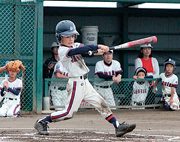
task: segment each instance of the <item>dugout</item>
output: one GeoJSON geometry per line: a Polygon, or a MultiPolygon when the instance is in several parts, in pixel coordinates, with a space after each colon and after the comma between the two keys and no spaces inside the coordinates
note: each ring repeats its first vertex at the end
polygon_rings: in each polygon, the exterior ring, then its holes
{"type": "MultiPolygon", "coordinates": [[[[178,58],[180,53],[179,50],[180,34],[180,30],[179,26],[180,22],[180,10],[152,9],[145,9],[129,8],[133,5],[146,2],[153,2],[160,3],[164,2],[171,3],[180,3],[179,0],[175,0],[171,1],[167,0],[150,0],[152,1],[144,0],[108,0],[103,2],[117,2],[117,8],[97,8],[63,7],[43,7],[43,0],[0,0],[0,7],[1,13],[0,17],[1,21],[1,30],[0,34],[1,42],[0,54],[1,66],[3,66],[6,60],[15,60],[17,59],[22,60],[26,67],[25,78],[25,85],[22,102],[22,110],[40,112],[42,111],[43,82],[42,75],[42,65],[44,61],[50,54],[49,50],[52,43],[55,39],[55,26],[60,20],[69,19],[75,23],[79,32],[82,26],[98,26],[99,30],[98,35],[98,44],[103,43],[102,36],[114,36],[113,45],[115,45],[129,41],[153,35],[157,36],[158,40],[157,44],[154,44],[153,54],[159,62],[160,66],[160,73],[164,70],[162,68],[164,60],[168,57],[175,59],[178,67],[174,73],[179,77],[180,69],[179,70],[180,63],[178,58]]],[[[129,49],[125,49],[114,52],[114,59],[120,61],[123,69],[125,78],[130,78],[133,76],[134,64],[134,60],[137,56],[139,52],[139,48],[133,48],[129,49]]],[[[93,78],[94,66],[96,62],[102,59],[100,56],[92,60],[86,59],[87,64],[91,71],[88,77],[93,78]]],[[[82,38],[80,35],[77,40],[77,41],[81,42],[82,38]]],[[[180,90],[178,87],[178,94],[180,94],[180,90]]],[[[92,2],[96,0],[88,0],[92,2]]],[[[4,74],[0,75],[4,77],[4,74]]],[[[19,75],[21,78],[22,74],[19,75]]]]}
{"type": "MultiPolygon", "coordinates": [[[[131,1],[126,1],[126,2],[119,0],[117,8],[96,8],[62,7],[44,7],[44,13],[43,44],[44,54],[43,58],[45,59],[48,55],[50,44],[55,40],[54,36],[55,26],[58,22],[64,19],[69,19],[73,21],[76,25],[78,32],[81,34],[76,41],[82,42],[82,34],[81,30],[82,26],[98,26],[99,31],[98,34],[98,44],[105,44],[102,37],[114,37],[112,45],[116,45],[124,43],[129,41],[154,35],[157,36],[158,42],[153,45],[152,53],[154,57],[156,57],[159,63],[160,67],[160,72],[163,72],[163,64],[166,59],[170,57],[176,60],[177,68],[174,73],[179,76],[180,72],[179,65],[180,67],[179,52],[180,34],[180,30],[179,26],[180,22],[180,10],[170,9],[144,9],[130,8],[130,6],[138,4],[146,1],[137,0],[131,1]]],[[[118,60],[121,64],[124,72],[124,78],[132,78],[134,71],[134,61],[137,57],[139,53],[139,46],[134,48],[118,50],[114,51],[114,59],[118,60]]],[[[92,78],[94,77],[94,67],[96,62],[103,59],[100,56],[92,59],[86,59],[86,62],[90,69],[89,77],[92,78]]],[[[158,1],[151,1],[154,2],[168,2],[170,1],[160,0],[158,1]]],[[[179,1],[172,1],[175,3],[179,3],[179,1]]],[[[179,94],[180,93],[180,89],[178,89],[179,94]]]]}
{"type": "MultiPolygon", "coordinates": [[[[179,42],[180,31],[179,27],[180,19],[180,10],[168,9],[144,9],[130,8],[130,6],[145,2],[150,2],[145,0],[140,0],[124,1],[120,0],[115,1],[111,1],[105,1],[108,2],[118,2],[117,8],[97,8],[63,7],[44,7],[44,15],[43,24],[44,22],[43,31],[43,49],[44,53],[43,55],[43,59],[47,58],[50,46],[53,41],[55,41],[55,27],[58,22],[64,19],[68,19],[72,20],[75,24],[80,35],[76,41],[82,42],[82,35],[81,28],[84,26],[98,26],[99,31],[98,34],[98,44],[106,44],[103,40],[104,37],[114,37],[112,45],[116,45],[124,43],[133,40],[149,36],[157,35],[158,40],[157,44],[153,44],[153,48],[152,52],[154,57],[156,57],[159,62],[161,71],[159,72],[163,72],[162,68],[164,60],[169,57],[173,58],[178,62],[176,62],[179,67],[178,52],[180,47],[178,47],[180,40],[179,42]]],[[[120,61],[122,65],[124,72],[124,77],[133,77],[133,72],[134,60],[137,56],[139,52],[139,47],[134,48],[126,49],[119,50],[114,52],[114,58],[120,61]]],[[[91,70],[90,77],[93,77],[94,66],[96,62],[102,59],[100,56],[92,60],[87,59],[86,61],[91,70]]],[[[154,1],[151,2],[169,2],[168,0],[164,0],[154,1]]],[[[179,3],[179,1],[170,1],[173,3],[179,3]]],[[[178,69],[175,73],[179,74],[178,69]]]]}
{"type": "MultiPolygon", "coordinates": [[[[76,41],[78,42],[82,42],[82,35],[81,28],[84,26],[98,26],[98,44],[105,44],[104,37],[109,37],[110,40],[113,36],[113,41],[112,45],[116,45],[124,43],[130,41],[154,35],[157,36],[158,42],[155,44],[153,44],[152,54],[158,60],[160,67],[160,73],[163,72],[163,64],[165,60],[169,57],[175,59],[177,68],[174,73],[180,78],[180,68],[179,70],[180,62],[179,58],[180,53],[178,52],[180,48],[179,45],[180,41],[180,30],[179,26],[180,22],[180,10],[172,9],[144,9],[132,8],[131,6],[141,3],[146,2],[146,1],[137,0],[124,2],[120,0],[117,4],[117,8],[93,8],[71,7],[44,7],[44,11],[43,46],[44,51],[43,57],[44,59],[48,56],[50,44],[55,40],[54,36],[55,32],[55,27],[58,22],[65,19],[69,19],[74,22],[80,35],[76,41]]],[[[120,61],[124,72],[123,75],[124,78],[132,78],[134,73],[134,61],[137,57],[139,53],[140,47],[134,47],[136,48],[123,49],[114,51],[114,59],[120,61]]],[[[102,60],[102,56],[98,56],[94,58],[86,58],[86,63],[90,69],[89,78],[94,78],[94,66],[97,61],[102,60]]],[[[163,1],[154,1],[157,2],[170,2],[162,0],[163,1]]],[[[177,89],[178,94],[180,94],[180,88],[177,89]]],[[[179,3],[179,1],[172,1],[175,3],[179,3]]]]}

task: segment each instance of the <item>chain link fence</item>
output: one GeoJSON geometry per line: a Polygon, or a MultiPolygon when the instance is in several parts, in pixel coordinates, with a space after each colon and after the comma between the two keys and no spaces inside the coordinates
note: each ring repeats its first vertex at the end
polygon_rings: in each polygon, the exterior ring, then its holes
{"type": "MultiPolygon", "coordinates": [[[[111,109],[126,108],[140,109],[160,107],[161,105],[161,99],[162,95],[161,90],[161,83],[160,79],[149,79],[149,78],[144,80],[140,79],[134,80],[136,79],[122,79],[122,81],[118,84],[112,82],[114,81],[106,81],[102,79],[89,79],[90,82],[93,86],[96,91],[106,100],[109,105],[111,109]],[[156,94],[152,93],[152,91],[153,85],[156,80],[160,81],[156,89],[156,94]]],[[[65,107],[65,106],[67,99],[67,93],[66,89],[67,79],[45,79],[45,97],[49,97],[50,99],[50,109],[60,110],[65,107]]],[[[80,107],[81,108],[93,108],[93,106],[87,102],[83,100],[82,101],[80,107]]]]}
{"type": "MultiPolygon", "coordinates": [[[[8,0],[4,1],[0,1],[0,41],[1,39],[0,46],[0,66],[4,66],[6,61],[17,60],[21,60],[26,69],[24,73],[20,72],[18,76],[17,77],[23,80],[23,88],[21,96],[21,110],[24,111],[32,111],[33,109],[33,83],[35,67],[35,63],[33,61],[35,57],[36,41],[36,29],[35,25],[36,21],[36,5],[34,2],[28,3],[24,3],[16,1],[16,3],[11,0],[8,0]]],[[[5,76],[5,73],[1,73],[0,76],[3,77],[5,76]]]]}

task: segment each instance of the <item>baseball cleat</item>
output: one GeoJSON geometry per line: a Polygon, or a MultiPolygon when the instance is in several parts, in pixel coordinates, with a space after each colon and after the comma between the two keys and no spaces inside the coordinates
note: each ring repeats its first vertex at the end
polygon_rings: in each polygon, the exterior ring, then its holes
{"type": "Polygon", "coordinates": [[[48,123],[40,120],[37,120],[34,126],[34,127],[38,132],[38,134],[43,135],[49,135],[49,132],[47,130],[47,126],[49,128],[47,124],[48,123]]]}
{"type": "Polygon", "coordinates": [[[119,137],[123,136],[125,134],[134,130],[136,126],[136,124],[124,124],[124,122],[122,123],[117,127],[119,128],[116,128],[115,132],[116,130],[116,136],[119,137]]]}

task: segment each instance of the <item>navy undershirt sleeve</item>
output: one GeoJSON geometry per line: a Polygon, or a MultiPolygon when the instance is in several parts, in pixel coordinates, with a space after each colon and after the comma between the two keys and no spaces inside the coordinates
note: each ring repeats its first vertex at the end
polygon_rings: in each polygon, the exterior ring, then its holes
{"type": "Polygon", "coordinates": [[[9,91],[14,94],[18,96],[21,90],[22,89],[17,89],[15,90],[11,88],[8,88],[8,92],[9,91]]]}
{"type": "Polygon", "coordinates": [[[90,55],[89,54],[88,52],[84,54],[82,54],[82,57],[94,57],[94,54],[90,55]]]}
{"type": "Polygon", "coordinates": [[[1,96],[3,97],[4,96],[3,91],[4,93],[4,86],[1,90],[1,96]]]}
{"type": "Polygon", "coordinates": [[[119,74],[122,76],[122,71],[118,72],[116,74],[117,77],[119,74]]]}
{"type": "Polygon", "coordinates": [[[104,74],[102,73],[98,73],[96,74],[100,77],[98,78],[108,79],[112,79],[113,76],[104,74]]]}
{"type": "Polygon", "coordinates": [[[153,76],[151,75],[149,76],[145,76],[145,78],[153,78],[153,76]]]}
{"type": "Polygon", "coordinates": [[[86,56],[88,52],[89,51],[93,51],[98,49],[98,45],[87,45],[80,47],[71,49],[68,53],[68,57],[69,55],[70,57],[74,55],[80,54],[86,56]]]}

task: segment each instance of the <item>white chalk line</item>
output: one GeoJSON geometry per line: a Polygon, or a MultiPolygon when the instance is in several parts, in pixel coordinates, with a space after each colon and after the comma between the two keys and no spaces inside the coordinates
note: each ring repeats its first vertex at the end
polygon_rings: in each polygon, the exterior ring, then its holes
{"type": "MultiPolygon", "coordinates": [[[[97,131],[102,130],[106,130],[107,132],[107,129],[102,129],[94,128],[51,128],[50,126],[49,130],[93,130],[97,131]]],[[[132,131],[150,131],[148,132],[152,131],[156,131],[167,132],[180,132],[180,130],[163,130],[165,129],[161,130],[161,129],[156,130],[150,129],[151,130],[146,129],[148,130],[142,129],[135,129],[132,131]]],[[[22,129],[27,130],[34,130],[34,128],[0,128],[0,130],[24,130],[22,129]]],[[[114,131],[114,129],[108,129],[110,131],[114,131]]]]}
{"type": "Polygon", "coordinates": [[[180,141],[180,137],[176,137],[167,139],[169,141],[174,140],[178,140],[179,139],[180,141]]]}
{"type": "MultiPolygon", "coordinates": [[[[151,135],[133,134],[126,134],[127,136],[131,136],[130,138],[126,137],[119,138],[115,137],[109,137],[110,140],[105,140],[104,137],[99,137],[98,135],[98,138],[88,136],[84,137],[78,137],[77,139],[77,136],[70,136],[69,139],[68,136],[64,136],[64,137],[68,137],[67,138],[62,138],[62,140],[71,141],[85,140],[88,141],[101,141],[99,140],[111,141],[111,139],[114,140],[124,140],[122,139],[129,140],[149,140],[160,140],[167,141],[180,140],[180,137],[175,136],[159,135],[151,135]],[[153,138],[144,138],[146,137],[155,137],[153,138]]],[[[29,139],[44,140],[48,140],[59,141],[61,138],[58,136],[50,136],[50,135],[45,137],[39,134],[37,138],[37,133],[26,133],[24,134],[0,134],[0,138],[1,140],[8,139],[19,139],[17,138],[25,139],[29,139]],[[10,137],[4,137],[5,136],[12,136],[10,137]],[[21,137],[17,137],[18,136],[22,136],[21,137]],[[2,135],[3,137],[1,137],[2,135]],[[13,136],[17,136],[15,137],[13,136]]],[[[93,130],[95,129],[89,128],[51,128],[54,130],[67,130],[65,131],[61,131],[59,132],[55,131],[51,131],[50,134],[53,133],[65,134],[65,133],[69,134],[72,133],[76,133],[78,134],[86,132],[87,131],[80,132],[75,132],[71,130],[80,130],[82,131],[82,129],[85,130],[93,130]],[[70,130],[72,131],[68,131],[68,129],[70,130]]],[[[25,129],[26,130],[31,130],[35,128],[0,128],[0,129],[17,130],[17,129],[21,130],[25,129]]],[[[94,132],[92,133],[99,134],[113,134],[114,136],[114,133],[100,132],[94,132]]],[[[145,131],[143,130],[137,130],[136,128],[136,131],[145,131]]],[[[167,130],[162,130],[164,131],[169,131],[167,130]]],[[[101,129],[102,130],[107,130],[105,129],[101,129]]],[[[96,129],[96,130],[100,130],[100,129],[96,129]]],[[[150,131],[152,130],[148,130],[146,131],[150,131]]],[[[161,130],[157,130],[160,131],[162,131],[161,130]]],[[[180,131],[175,131],[178,132],[180,131]]]]}

